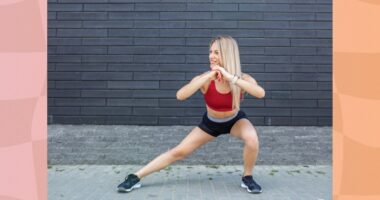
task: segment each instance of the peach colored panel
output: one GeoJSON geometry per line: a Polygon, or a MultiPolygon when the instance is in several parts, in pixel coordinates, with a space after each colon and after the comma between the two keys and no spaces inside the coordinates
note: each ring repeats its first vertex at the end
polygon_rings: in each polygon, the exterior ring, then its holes
{"type": "Polygon", "coordinates": [[[380,173],[380,120],[380,42],[380,28],[379,24],[380,14],[380,1],[374,0],[335,0],[333,13],[333,108],[333,200],[374,200],[380,199],[380,191],[379,187],[380,173]]]}

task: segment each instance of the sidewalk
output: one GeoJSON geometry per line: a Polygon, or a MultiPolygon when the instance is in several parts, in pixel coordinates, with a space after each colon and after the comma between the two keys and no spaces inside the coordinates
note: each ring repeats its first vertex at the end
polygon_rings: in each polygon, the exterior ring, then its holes
{"type": "Polygon", "coordinates": [[[179,200],[183,199],[190,200],[194,199],[199,200],[213,199],[218,200],[237,199],[242,200],[246,199],[269,200],[330,200],[332,195],[331,188],[331,165],[304,165],[296,166],[260,165],[256,166],[254,172],[254,179],[263,187],[263,194],[248,194],[245,189],[240,187],[242,170],[242,165],[230,165],[226,166],[218,165],[172,165],[167,168],[146,177],[142,180],[142,187],[134,190],[130,193],[118,193],[116,189],[117,185],[122,182],[127,173],[134,172],[142,166],[136,165],[50,165],[48,171],[48,200],[55,200],[65,199],[74,200],[83,200],[90,199],[103,200],[134,199],[138,200],[145,199],[174,200],[179,200]]]}

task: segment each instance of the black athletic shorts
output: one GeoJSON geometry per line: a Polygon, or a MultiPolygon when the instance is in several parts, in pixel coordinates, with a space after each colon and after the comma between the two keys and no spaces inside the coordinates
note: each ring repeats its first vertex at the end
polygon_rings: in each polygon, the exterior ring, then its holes
{"type": "MultiPolygon", "coordinates": [[[[229,120],[224,122],[219,122],[213,121],[207,116],[207,112],[204,114],[201,123],[197,126],[201,129],[207,133],[215,137],[216,137],[222,134],[226,134],[230,133],[232,127],[238,120],[243,118],[247,118],[246,114],[243,111],[239,110],[236,116],[229,120]]],[[[223,120],[222,118],[221,121],[223,120]]]]}

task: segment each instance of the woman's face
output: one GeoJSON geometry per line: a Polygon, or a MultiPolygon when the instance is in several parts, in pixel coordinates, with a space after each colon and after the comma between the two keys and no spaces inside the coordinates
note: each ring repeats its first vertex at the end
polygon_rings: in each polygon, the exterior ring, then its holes
{"type": "Polygon", "coordinates": [[[214,42],[211,46],[210,50],[209,51],[209,60],[211,65],[217,64],[217,65],[221,66],[221,62],[220,51],[216,42],[214,42]]]}

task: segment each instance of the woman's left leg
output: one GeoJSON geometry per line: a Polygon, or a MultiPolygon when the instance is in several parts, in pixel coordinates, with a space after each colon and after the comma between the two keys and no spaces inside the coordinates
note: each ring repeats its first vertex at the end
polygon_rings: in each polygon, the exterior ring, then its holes
{"type": "Polygon", "coordinates": [[[256,162],[259,150],[259,143],[257,134],[256,130],[249,120],[245,118],[239,120],[235,123],[231,129],[231,135],[232,135],[243,140],[245,144],[244,147],[243,153],[244,167],[244,172],[243,176],[252,175],[253,168],[256,162]]]}

